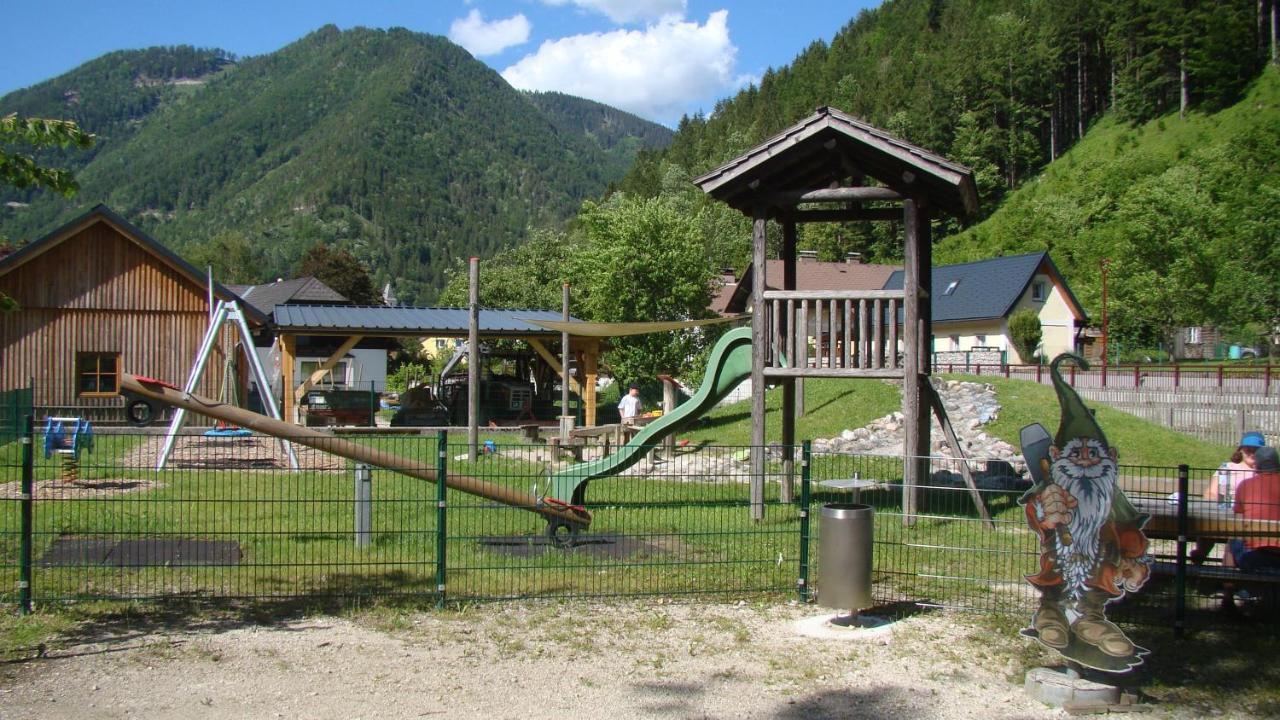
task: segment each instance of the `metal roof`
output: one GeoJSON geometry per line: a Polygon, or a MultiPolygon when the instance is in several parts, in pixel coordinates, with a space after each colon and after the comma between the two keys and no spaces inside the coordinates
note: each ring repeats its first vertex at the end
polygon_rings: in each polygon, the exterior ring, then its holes
{"type": "Polygon", "coordinates": [[[859,171],[907,197],[926,198],[956,216],[965,217],[977,211],[977,195],[972,172],[967,168],[905,141],[834,108],[821,107],[812,115],[721,166],[693,180],[704,192],[749,215],[759,199],[774,193],[823,189],[842,183],[859,171]]]}
{"type": "MultiPolygon", "coordinates": [[[[1043,265],[1047,273],[1056,278],[1065,292],[1067,302],[1080,319],[1086,319],[1083,309],[1073,295],[1047,253],[1041,252],[997,258],[953,265],[937,266],[932,269],[931,297],[932,301],[932,321],[939,322],[1000,318],[1008,314],[1043,265]],[[955,287],[947,293],[953,282],[955,287]]],[[[887,290],[901,290],[903,286],[903,271],[899,270],[893,273],[883,287],[887,290]]]]}
{"type": "MultiPolygon", "coordinates": [[[[273,313],[275,326],[281,332],[310,335],[325,334],[411,336],[465,335],[469,330],[469,312],[468,308],[316,305],[301,305],[285,304],[276,306],[273,313]]],[[[523,318],[560,322],[563,314],[559,311],[524,309],[482,309],[479,313],[479,333],[487,334],[543,336],[558,338],[560,334],[526,322],[523,318]]]]}

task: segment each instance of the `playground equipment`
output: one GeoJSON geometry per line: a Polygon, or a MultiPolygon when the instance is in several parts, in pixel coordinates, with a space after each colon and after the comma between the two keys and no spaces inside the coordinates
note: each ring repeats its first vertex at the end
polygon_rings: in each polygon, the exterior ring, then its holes
{"type": "MultiPolygon", "coordinates": [[[[231,324],[239,333],[242,348],[254,373],[254,378],[263,395],[263,404],[274,419],[280,420],[279,410],[269,392],[270,384],[255,350],[254,342],[242,310],[237,302],[220,300],[211,314],[210,321],[184,388],[185,393],[190,394],[196,387],[210,357],[215,349],[218,336],[224,325],[231,324]]],[[[174,447],[178,433],[184,423],[187,406],[171,403],[178,407],[171,420],[165,441],[157,458],[156,470],[163,469],[174,447]]],[[[147,425],[155,416],[153,407],[145,408],[135,402],[126,402],[126,417],[136,425],[147,425]],[[150,409],[150,415],[144,415],[150,409]]],[[[293,469],[297,469],[298,465],[295,453],[285,437],[278,436],[293,469]]],[[[244,429],[234,419],[212,416],[217,420],[221,420],[236,426],[237,431],[244,429]]],[[[220,402],[223,407],[233,407],[220,402]]]]}
{"type": "MultiPolygon", "coordinates": [[[[547,535],[559,545],[569,545],[591,522],[591,514],[583,507],[586,487],[591,480],[619,473],[632,466],[670,434],[681,429],[713,407],[751,373],[751,331],[748,326],[726,332],[712,350],[704,382],[690,400],[650,423],[626,444],[607,457],[574,465],[553,475],[547,493],[540,497],[523,493],[473,477],[450,474],[444,481],[448,487],[540,514],[548,520],[547,535]]],[[[290,424],[200,396],[156,380],[121,373],[121,385],[131,418],[137,418],[136,425],[155,415],[154,404],[165,403],[272,436],[432,482],[439,482],[436,472],[391,453],[343,440],[322,432],[290,424]]]]}
{"type": "MultiPolygon", "coordinates": [[[[311,428],[294,425],[204,397],[157,380],[121,373],[120,390],[125,395],[128,414],[136,425],[145,425],[156,416],[156,406],[161,403],[204,415],[287,441],[434,483],[441,482],[435,469],[382,450],[354,443],[311,428]]],[[[451,474],[443,480],[447,487],[542,515],[553,528],[569,528],[573,534],[590,525],[592,515],[580,507],[573,507],[550,498],[544,499],[474,477],[451,474]]]]}
{"type": "Polygon", "coordinates": [[[88,420],[78,417],[49,417],[46,422],[44,433],[44,457],[49,458],[56,454],[62,458],[63,480],[67,482],[78,482],[80,478],[78,461],[81,451],[93,451],[93,434],[91,424],[88,420]]]}
{"type": "Polygon", "coordinates": [[[735,328],[724,334],[713,348],[702,385],[689,400],[645,426],[635,437],[612,454],[599,459],[574,465],[552,475],[548,499],[575,506],[583,505],[586,487],[591,480],[620,473],[638,462],[667,436],[684,428],[693,420],[710,410],[751,374],[752,356],[751,327],[735,328]]]}

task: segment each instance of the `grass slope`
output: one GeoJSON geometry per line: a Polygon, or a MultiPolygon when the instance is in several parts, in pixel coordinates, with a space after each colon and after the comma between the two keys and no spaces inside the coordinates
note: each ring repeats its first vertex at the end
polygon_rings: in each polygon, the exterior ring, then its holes
{"type": "MultiPolygon", "coordinates": [[[[1194,468],[1216,468],[1230,452],[1230,448],[1208,443],[1097,403],[1091,403],[1097,410],[1097,417],[1109,440],[1117,449],[1121,464],[1170,467],[1185,463],[1194,468]]],[[[807,382],[806,413],[797,423],[797,439],[830,438],[847,429],[858,428],[881,416],[901,409],[899,388],[885,382],[853,382],[818,378],[807,382]]],[[[984,428],[987,433],[1017,446],[1020,428],[1038,421],[1051,432],[1056,432],[1061,414],[1053,388],[1028,381],[982,378],[994,386],[1002,408],[998,419],[984,428]]],[[[750,404],[749,400],[718,408],[696,429],[680,435],[694,442],[709,442],[722,445],[748,445],[750,441],[750,404]]],[[[780,439],[781,389],[775,388],[767,393],[767,426],[769,443],[780,439]]],[[[960,376],[947,376],[956,379],[973,379],[960,376]]]]}

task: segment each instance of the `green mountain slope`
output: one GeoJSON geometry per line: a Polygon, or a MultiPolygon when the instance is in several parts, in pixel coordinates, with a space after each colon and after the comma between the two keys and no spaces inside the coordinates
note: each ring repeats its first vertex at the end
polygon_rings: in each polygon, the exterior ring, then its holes
{"type": "Polygon", "coordinates": [[[1191,113],[1184,121],[1175,114],[1133,126],[1110,117],[1093,128],[1078,145],[1009,197],[988,220],[937,244],[934,261],[944,263],[1047,249],[1095,320],[1101,318],[1101,261],[1109,259],[1109,314],[1119,341],[1128,345],[1167,343],[1171,332],[1184,325],[1215,324],[1232,330],[1236,339],[1255,343],[1257,334],[1280,320],[1280,149],[1280,68],[1266,68],[1239,103],[1214,114],[1191,113]]]}
{"type": "Polygon", "coordinates": [[[408,32],[326,27],[275,53],[243,61],[193,91],[156,106],[122,142],[109,138],[78,174],[83,189],[72,203],[43,195],[6,217],[0,231],[14,238],[33,237],[98,201],[107,203],[183,254],[205,258],[224,245],[249,245],[254,260],[249,282],[288,273],[304,250],[320,240],[348,248],[370,266],[377,283],[391,282],[401,301],[430,301],[443,283],[447,271],[468,255],[488,255],[522,241],[529,227],[559,221],[620,176],[638,145],[654,146],[666,140],[659,126],[612,111],[623,131],[607,143],[587,127],[573,126],[568,118],[590,115],[588,102],[566,100],[552,113],[505,83],[496,73],[444,38],[408,32]]]}

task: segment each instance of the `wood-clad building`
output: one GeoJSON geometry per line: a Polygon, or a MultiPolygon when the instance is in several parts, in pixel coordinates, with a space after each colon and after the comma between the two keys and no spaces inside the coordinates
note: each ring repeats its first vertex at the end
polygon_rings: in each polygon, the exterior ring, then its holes
{"type": "MultiPolygon", "coordinates": [[[[100,420],[119,418],[118,375],[122,370],[179,384],[184,383],[209,322],[209,286],[203,273],[101,204],[71,222],[0,260],[0,290],[18,302],[18,311],[0,314],[0,390],[34,385],[34,401],[38,413],[83,415],[100,420]]],[[[220,355],[213,357],[197,392],[216,397],[222,390],[222,360],[231,349],[234,335],[227,331],[221,340],[220,355]]],[[[251,327],[264,327],[267,319],[250,307],[243,308],[251,327]]],[[[214,297],[226,300],[237,299],[228,289],[214,283],[214,297]]]]}

